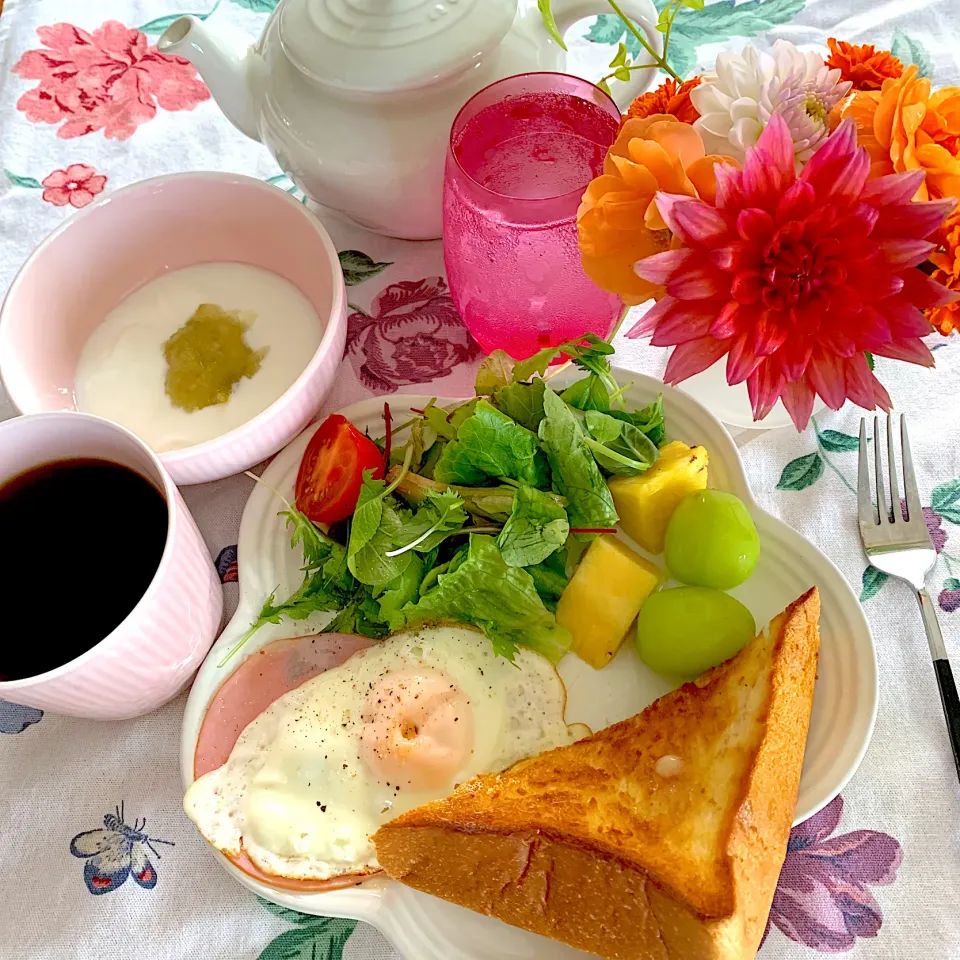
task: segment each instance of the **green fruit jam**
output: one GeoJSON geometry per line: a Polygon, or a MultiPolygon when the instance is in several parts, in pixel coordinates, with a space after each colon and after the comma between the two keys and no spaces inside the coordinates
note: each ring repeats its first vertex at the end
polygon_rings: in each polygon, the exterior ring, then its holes
{"type": "Polygon", "coordinates": [[[167,365],[165,389],[173,404],[187,412],[192,412],[228,401],[235,386],[242,378],[252,378],[258,371],[269,348],[252,351],[243,336],[250,323],[242,318],[240,311],[226,311],[214,304],[201,304],[190,318],[164,343],[164,355],[167,365]]]}

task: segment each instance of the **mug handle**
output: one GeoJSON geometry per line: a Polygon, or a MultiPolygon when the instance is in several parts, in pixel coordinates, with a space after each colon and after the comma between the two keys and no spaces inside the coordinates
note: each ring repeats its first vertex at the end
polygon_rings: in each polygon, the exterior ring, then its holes
{"type": "MultiPolygon", "coordinates": [[[[561,36],[575,23],[593,15],[606,14],[615,15],[606,0],[553,0],[551,5],[561,36]]],[[[656,28],[658,13],[652,0],[618,0],[618,4],[629,19],[643,32],[652,48],[661,55],[663,47],[663,36],[656,28]]],[[[613,99],[624,112],[633,100],[652,86],[655,79],[656,69],[650,68],[632,71],[629,81],[611,80],[610,87],[613,99]]],[[[644,49],[635,62],[640,63],[651,63],[652,59],[644,49]]]]}

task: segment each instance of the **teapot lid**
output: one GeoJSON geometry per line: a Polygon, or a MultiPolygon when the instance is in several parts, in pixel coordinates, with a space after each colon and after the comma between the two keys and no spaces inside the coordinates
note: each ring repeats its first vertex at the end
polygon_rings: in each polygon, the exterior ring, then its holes
{"type": "Polygon", "coordinates": [[[465,67],[498,44],[511,27],[517,12],[517,0],[284,0],[279,13],[279,38],[286,54],[304,73],[326,84],[355,91],[384,92],[422,86],[465,67]]]}

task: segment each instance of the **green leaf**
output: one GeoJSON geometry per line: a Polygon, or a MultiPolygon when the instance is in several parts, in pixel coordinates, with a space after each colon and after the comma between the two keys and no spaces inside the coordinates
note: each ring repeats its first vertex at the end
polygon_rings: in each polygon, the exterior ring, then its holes
{"type": "Polygon", "coordinates": [[[920,77],[930,77],[932,73],[931,57],[923,45],[924,44],[897,28],[894,32],[891,47],[891,53],[906,65],[916,64],[918,68],[920,77]]]}
{"type": "Polygon", "coordinates": [[[312,917],[314,922],[288,930],[275,939],[260,953],[258,960],[342,960],[344,946],[356,927],[358,921],[336,918],[312,917]]]}
{"type": "Polygon", "coordinates": [[[887,574],[872,566],[868,566],[863,572],[861,593],[859,599],[861,603],[863,603],[875,596],[880,590],[889,578],[887,574]]]}
{"type": "Polygon", "coordinates": [[[303,925],[314,924],[326,918],[319,918],[315,915],[305,914],[276,904],[258,896],[258,902],[269,912],[291,924],[302,926],[303,925]]]}
{"type": "Polygon", "coordinates": [[[566,572],[568,553],[568,547],[565,546],[549,555],[543,562],[525,568],[532,578],[537,592],[548,609],[555,610],[555,606],[560,598],[569,581],[566,572]]]}
{"type": "Polygon", "coordinates": [[[5,168],[4,172],[8,180],[15,186],[32,189],[42,189],[42,184],[34,178],[21,176],[15,174],[5,168]]]}
{"type": "Polygon", "coordinates": [[[466,550],[461,552],[445,572],[437,577],[435,586],[426,591],[418,603],[405,607],[403,611],[407,623],[448,619],[474,625],[481,629],[491,641],[497,654],[513,660],[517,645],[527,645],[555,663],[568,651],[571,641],[570,633],[558,624],[554,616],[543,604],[531,576],[523,568],[507,566],[492,537],[476,534],[471,536],[466,550]]]}
{"type": "Polygon", "coordinates": [[[274,11],[280,0],[233,0],[237,5],[253,12],[262,13],[268,13],[274,11]]]}
{"type": "Polygon", "coordinates": [[[513,376],[515,361],[504,351],[499,349],[492,352],[479,366],[475,383],[475,393],[480,396],[493,394],[496,390],[513,382],[513,376]]]}
{"type": "Polygon", "coordinates": [[[383,591],[377,599],[379,604],[379,618],[393,630],[400,629],[405,621],[401,612],[404,606],[417,600],[419,596],[419,592],[427,567],[423,559],[419,555],[415,555],[400,577],[385,586],[383,591]]]}
{"type": "Polygon", "coordinates": [[[943,590],[954,591],[960,590],[960,579],[950,577],[944,581],[943,590]]]}
{"type": "Polygon", "coordinates": [[[339,251],[338,255],[346,286],[354,286],[377,275],[394,262],[377,262],[362,251],[352,250],[339,251]]]}
{"type": "Polygon", "coordinates": [[[825,449],[830,452],[846,452],[857,451],[859,448],[859,441],[858,437],[833,430],[827,429],[817,433],[818,438],[825,449]]]}
{"type": "Polygon", "coordinates": [[[161,34],[173,23],[186,14],[180,13],[176,13],[159,17],[146,23],[137,28],[142,33],[149,35],[157,35],[161,34]]]}
{"type": "Polygon", "coordinates": [[[602,379],[594,373],[589,376],[576,381],[563,391],[560,396],[568,405],[582,411],[592,410],[606,412],[610,410],[611,403],[610,392],[602,379]]]}
{"type": "Polygon", "coordinates": [[[608,410],[609,416],[631,423],[647,436],[655,446],[660,447],[666,438],[662,393],[656,401],[633,413],[617,410],[608,410]]]}
{"type": "Polygon", "coordinates": [[[391,557],[386,554],[404,543],[404,528],[412,517],[412,513],[387,496],[402,478],[403,472],[388,489],[383,481],[372,479],[372,470],[364,471],[364,481],[350,528],[350,536],[347,551],[347,562],[350,570],[361,583],[373,586],[381,586],[399,577],[411,561],[411,553],[391,557]]]}
{"type": "Polygon", "coordinates": [[[538,9],[540,13],[545,27],[550,35],[563,50],[567,49],[566,45],[556,23],[551,7],[551,0],[538,0],[538,9]]]}
{"type": "Polygon", "coordinates": [[[539,449],[536,435],[509,418],[486,400],[480,398],[473,414],[462,422],[457,433],[457,439],[446,445],[434,469],[434,477],[438,482],[471,485],[477,485],[491,478],[507,478],[536,487],[545,486],[548,478],[547,465],[543,454],[539,449]]]}
{"type": "Polygon", "coordinates": [[[611,68],[623,66],[627,63],[627,49],[624,43],[620,42],[618,48],[617,53],[607,66],[611,68]]]}
{"type": "Polygon", "coordinates": [[[596,410],[589,410],[583,416],[589,437],[587,442],[599,466],[608,472],[616,475],[635,476],[647,470],[658,459],[659,450],[646,435],[629,421],[618,419],[596,410]]]}
{"type": "Polygon", "coordinates": [[[934,511],[948,521],[955,524],[960,524],[960,506],[958,502],[960,498],[960,479],[955,479],[934,488],[931,494],[931,506],[934,511]]]}
{"type": "Polygon", "coordinates": [[[679,5],[694,10],[704,10],[704,0],[679,0],[679,5]]]}
{"type": "Polygon", "coordinates": [[[870,371],[873,371],[875,367],[875,359],[873,354],[869,352],[865,352],[865,356],[870,371]]]}
{"type": "Polygon", "coordinates": [[[545,382],[540,378],[535,378],[529,383],[514,383],[500,388],[494,393],[493,402],[503,413],[527,429],[536,432],[543,417],[543,401],[545,382]]]}
{"type": "Polygon", "coordinates": [[[697,57],[696,44],[674,30],[671,34],[667,55],[667,60],[672,69],[681,77],[687,78],[697,73],[697,57]]]}
{"type": "Polygon", "coordinates": [[[547,454],[552,472],[554,487],[567,500],[567,513],[571,527],[592,528],[614,527],[618,518],[609,489],[586,442],[574,412],[553,390],[547,387],[544,396],[545,416],[539,427],[539,435],[547,454]]]}
{"type": "Polygon", "coordinates": [[[465,524],[467,517],[464,499],[454,490],[449,489],[444,491],[428,490],[423,504],[403,527],[404,545],[397,548],[404,551],[413,549],[419,553],[428,553],[437,547],[447,536],[459,530],[465,524]]]}
{"type": "Polygon", "coordinates": [[[785,466],[776,489],[794,491],[800,491],[814,484],[823,474],[824,462],[817,452],[794,459],[785,466]]]}
{"type": "Polygon", "coordinates": [[[504,560],[510,567],[526,567],[540,563],[563,546],[569,533],[569,524],[566,512],[559,499],[554,495],[526,486],[521,486],[516,493],[511,516],[498,537],[497,544],[504,560]]]}

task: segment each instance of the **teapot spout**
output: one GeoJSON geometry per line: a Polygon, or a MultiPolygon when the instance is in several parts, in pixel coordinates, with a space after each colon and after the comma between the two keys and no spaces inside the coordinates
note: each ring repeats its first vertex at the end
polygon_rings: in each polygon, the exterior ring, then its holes
{"type": "Polygon", "coordinates": [[[224,115],[242,132],[253,139],[260,140],[259,126],[260,108],[263,91],[263,60],[250,46],[244,49],[229,42],[226,38],[211,30],[197,17],[188,15],[175,20],[159,38],[157,45],[159,52],[183,57],[194,64],[224,115]]]}

